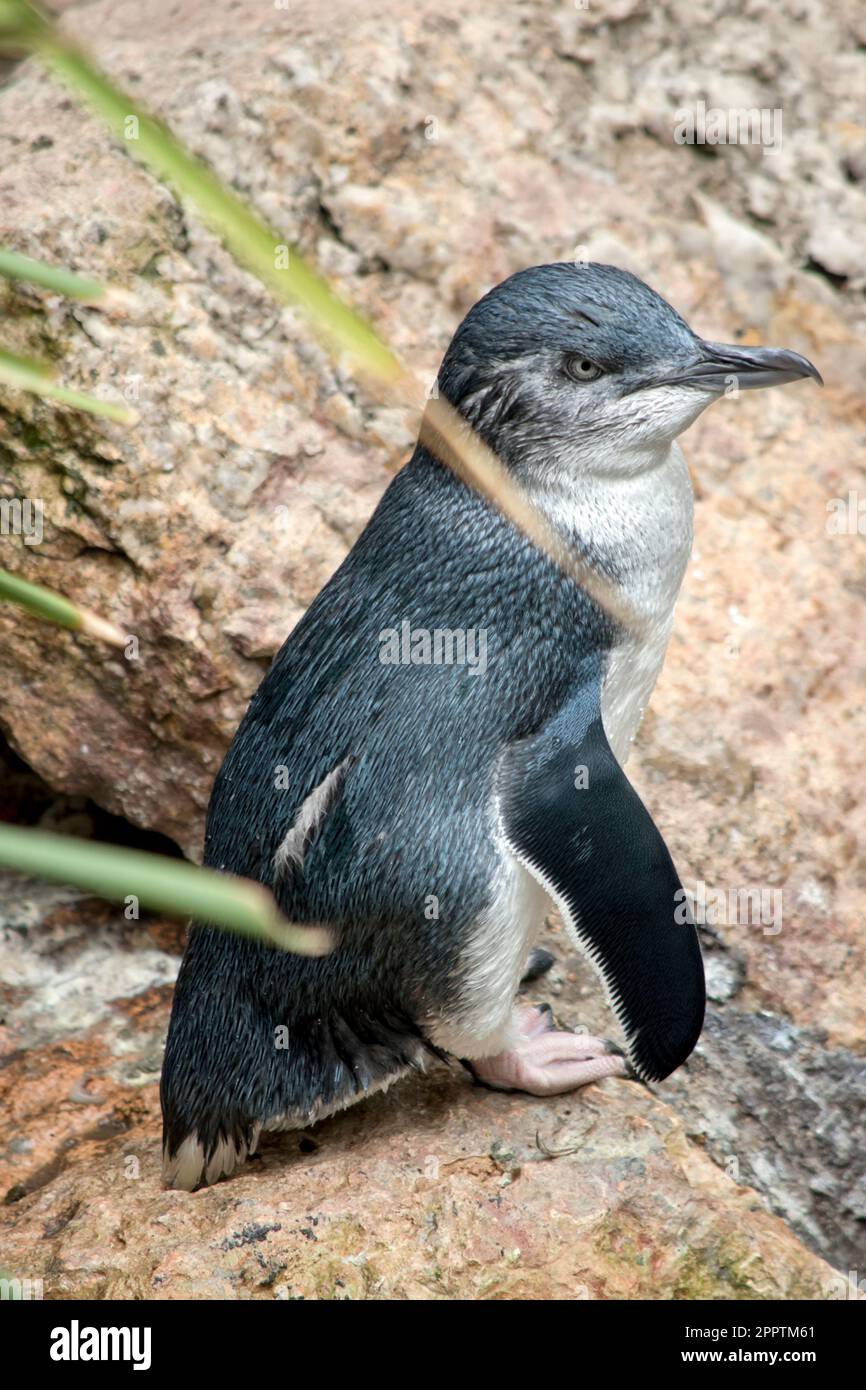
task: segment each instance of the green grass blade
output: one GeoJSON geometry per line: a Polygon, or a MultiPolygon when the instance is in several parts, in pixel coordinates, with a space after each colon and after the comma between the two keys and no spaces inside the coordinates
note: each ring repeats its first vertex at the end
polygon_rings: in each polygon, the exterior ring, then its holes
{"type": "Polygon", "coordinates": [[[324,955],[331,947],[330,934],[319,927],[294,926],[282,917],[270,892],[261,884],[170,858],[16,826],[0,825],[0,863],[19,872],[74,886],[99,897],[122,903],[134,897],[140,907],[182,918],[191,917],[237,933],[266,940],[282,948],[303,955],[324,955]]]}
{"type": "Polygon", "coordinates": [[[159,178],[172,184],[180,195],[188,199],[236,257],[285,302],[301,305],[336,348],[347,351],[358,365],[375,378],[386,382],[399,379],[404,372],[398,359],[361,317],[348,307],[287,243],[178,141],[163,123],[149,116],[26,0],[0,0],[0,40],[30,48],[97,112],[132,155],[137,155],[159,178]]]}
{"type": "Polygon", "coordinates": [[[379,381],[397,381],[403,373],[398,359],[361,317],[346,305],[285,241],[236,195],[201,161],[187,151],[163,123],[146,114],[131,98],[118,89],[96,65],[47,22],[38,22],[32,9],[21,0],[0,0],[22,15],[20,33],[30,47],[104,120],[128,151],[144,161],[159,178],[171,184],[181,197],[188,199],[234,255],[284,302],[300,305],[336,349],[349,353],[356,365],[379,381]]]}
{"type": "Polygon", "coordinates": [[[16,49],[31,46],[38,32],[47,26],[46,19],[24,0],[0,0],[0,41],[8,47],[16,49]]]}
{"type": "Polygon", "coordinates": [[[0,348],[0,383],[50,399],[82,411],[127,425],[134,424],[138,418],[135,411],[118,403],[102,401],[57,384],[51,378],[49,369],[42,364],[0,348]]]}
{"type": "Polygon", "coordinates": [[[126,647],[127,639],[123,632],[112,623],[85,609],[79,607],[66,598],[50,590],[22,579],[4,570],[0,570],[0,599],[14,603],[37,617],[54,624],[98,639],[120,648],[126,647]]]}
{"type": "Polygon", "coordinates": [[[78,299],[90,304],[98,304],[109,295],[109,290],[97,282],[59,267],[52,266],[10,250],[0,247],[0,277],[38,285],[70,298],[78,299]]]}

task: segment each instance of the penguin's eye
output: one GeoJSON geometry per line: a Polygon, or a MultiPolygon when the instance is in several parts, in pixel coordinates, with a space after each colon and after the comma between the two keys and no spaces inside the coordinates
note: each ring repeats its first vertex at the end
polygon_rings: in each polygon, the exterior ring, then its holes
{"type": "Polygon", "coordinates": [[[579,355],[570,355],[565,362],[565,372],[573,380],[577,382],[588,382],[598,379],[603,373],[603,369],[587,358],[579,355]]]}

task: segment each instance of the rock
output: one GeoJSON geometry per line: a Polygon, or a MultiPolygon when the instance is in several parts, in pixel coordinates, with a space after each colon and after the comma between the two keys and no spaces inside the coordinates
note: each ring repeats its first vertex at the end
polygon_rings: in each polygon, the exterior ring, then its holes
{"type": "MultiPolygon", "coordinates": [[[[741,1015],[712,1019],[695,1059],[655,1096],[636,1083],[612,1082],[548,1102],[474,1087],[459,1067],[412,1080],[302,1134],[265,1137],[261,1154],[236,1179],[192,1196],[161,1189],[158,1077],[180,942],[162,922],[130,923],[109,907],[56,888],[34,885],[3,917],[1,1104],[8,1118],[0,1166],[0,1240],[5,1268],[45,1280],[46,1297],[194,1298],[836,1298],[839,1277],[765,1209],[755,1183],[813,1244],[847,1253],[850,1227],[860,1220],[862,1141],[856,1060],[805,1049],[798,1030],[741,1015]],[[811,1135],[799,1134],[800,1115],[808,1116],[811,1135]],[[663,1097],[675,1099],[686,1126],[663,1097]]],[[[586,968],[564,948],[562,931],[554,925],[548,939],[557,961],[529,997],[551,997],[564,1025],[610,1030],[611,1021],[586,968]]]]}
{"type": "MultiPolygon", "coordinates": [[[[137,993],[105,999],[102,1017],[88,1027],[64,1007],[47,1030],[39,1026],[37,1005],[57,996],[57,979],[34,980],[7,1022],[12,1053],[0,1074],[0,1094],[7,1119],[5,1151],[0,1157],[0,1241],[5,1269],[43,1279],[45,1298],[505,1299],[836,1298],[839,1276],[762,1207],[754,1192],[730,1180],[687,1136],[674,1111],[636,1083],[611,1081],[550,1102],[476,1088],[464,1072],[440,1067],[300,1134],[266,1137],[259,1156],[237,1178],[193,1195],[161,1189],[157,1075],[168,1011],[176,958],[166,952],[152,983],[143,957],[137,993]],[[69,1016],[74,1031],[61,1035],[61,1018],[69,1016]]],[[[39,889],[48,919],[35,934],[58,945],[49,899],[57,891],[39,889]]],[[[74,955],[59,953],[55,975],[66,980],[78,971],[74,955]]],[[[105,923],[120,941],[129,925],[105,923]]],[[[77,920],[84,925],[93,908],[85,902],[77,920]]]]}
{"type": "MultiPolygon", "coordinates": [[[[864,264],[866,260],[866,239],[861,221],[859,237],[852,236],[850,232],[841,229],[836,220],[836,208],[827,207],[809,241],[807,249],[813,261],[832,275],[851,280],[862,288],[864,281],[864,264]]],[[[866,217],[866,198],[859,193],[860,217],[866,217]]]]}
{"type": "Polygon", "coordinates": [[[687,1133],[705,1142],[710,1155],[739,1181],[757,1187],[775,1210],[814,1248],[831,1251],[834,1262],[843,1270],[855,1268],[862,1257],[864,1215],[866,1211],[866,1072],[862,1058],[842,1048],[830,1049],[815,1032],[793,1026],[777,1015],[712,1010],[698,1048],[687,1069],[673,1076],[661,1091],[684,1119],[687,1133]]]}
{"type": "Polygon", "coordinates": [[[321,1126],[312,1154],[295,1138],[268,1147],[246,1176],[195,1196],[158,1191],[155,1143],[131,1123],[121,1145],[91,1141],[89,1162],[8,1209],[4,1223],[5,1258],[43,1278],[50,1296],[132,1298],[518,1299],[831,1297],[834,1271],[799,1245],[780,1221],[760,1213],[749,1191],[737,1188],[686,1141],[672,1111],[625,1083],[607,1083],[573,1109],[534,1106],[476,1093],[466,1080],[438,1075],[321,1126]],[[547,1144],[562,1156],[540,1154],[533,1135],[540,1124],[547,1144]],[[513,1151],[505,1165],[496,1146],[504,1132],[513,1151]]]}
{"type": "Polygon", "coordinates": [[[696,199],[709,233],[714,256],[723,279],[728,300],[740,319],[755,329],[764,329],[772,317],[774,301],[786,291],[794,272],[780,248],[752,227],[731,216],[712,200],[698,195],[696,199]]]}

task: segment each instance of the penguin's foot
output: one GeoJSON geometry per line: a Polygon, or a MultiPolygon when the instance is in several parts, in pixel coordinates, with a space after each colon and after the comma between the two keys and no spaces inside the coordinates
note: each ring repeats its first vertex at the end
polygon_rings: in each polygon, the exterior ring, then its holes
{"type": "Polygon", "coordinates": [[[600,1038],[557,1029],[549,1006],[520,1008],[514,1013],[518,1037],[512,1047],[491,1057],[472,1059],[468,1066],[477,1080],[495,1089],[523,1091],[538,1096],[554,1095],[576,1089],[607,1076],[625,1076],[629,1074],[628,1062],[621,1054],[611,1051],[611,1044],[600,1038]]]}

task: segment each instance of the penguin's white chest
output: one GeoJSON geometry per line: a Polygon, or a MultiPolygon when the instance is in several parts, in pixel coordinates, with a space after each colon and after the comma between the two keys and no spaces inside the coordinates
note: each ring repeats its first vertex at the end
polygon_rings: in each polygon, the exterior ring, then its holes
{"type": "Polygon", "coordinates": [[[624,765],[662,667],[672,624],[673,608],[667,617],[653,624],[651,630],[640,640],[631,637],[614,649],[610,656],[602,689],[601,703],[602,721],[607,739],[620,765],[624,765]]]}
{"type": "MultiPolygon", "coordinates": [[[[546,515],[568,535],[578,534],[588,540],[597,554],[609,556],[624,596],[639,620],[634,632],[624,637],[609,655],[601,695],[601,711],[606,737],[620,765],[624,763],[660,671],[672,626],[675,604],[692,543],[692,491],[685,462],[675,444],[664,462],[647,475],[619,479],[616,483],[582,480],[581,487],[547,500],[546,515]]],[[[475,921],[460,962],[462,993],[459,1005],[448,1015],[426,1020],[426,1033],[439,1047],[460,1057],[489,1057],[512,1044],[512,1006],[529,951],[551,901],[544,885],[518,859],[504,832],[497,803],[490,812],[499,850],[499,874],[487,910],[475,921]]]]}
{"type": "Polygon", "coordinates": [[[625,763],[632,743],[660,673],[672,627],[676,601],[691,549],[693,533],[693,497],[687,467],[678,446],[674,443],[664,465],[645,476],[639,476],[608,492],[609,504],[605,509],[596,498],[596,515],[603,519],[594,538],[599,546],[618,558],[622,592],[639,621],[637,628],[614,648],[608,660],[601,696],[602,720],[609,744],[621,766],[625,763]]]}

